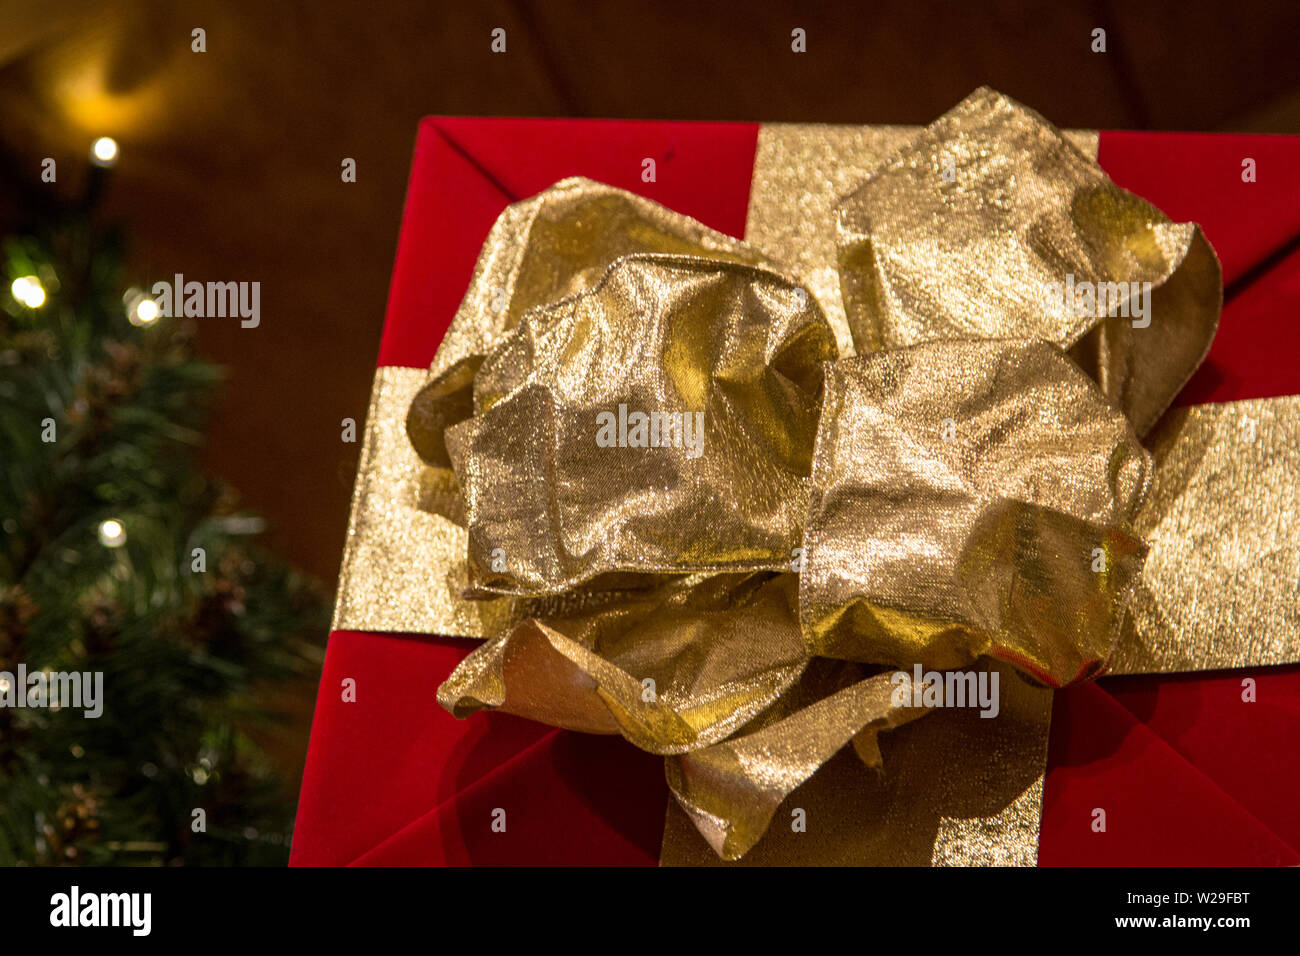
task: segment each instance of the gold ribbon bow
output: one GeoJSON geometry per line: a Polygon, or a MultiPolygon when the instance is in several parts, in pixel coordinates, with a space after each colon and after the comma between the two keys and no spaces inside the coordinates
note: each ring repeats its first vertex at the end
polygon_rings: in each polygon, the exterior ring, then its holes
{"type": "Polygon", "coordinates": [[[581,732],[616,733],[665,758],[675,800],[721,858],[736,859],[757,844],[780,803],[848,744],[869,767],[882,764],[877,735],[927,713],[933,700],[912,684],[913,668],[999,676],[1010,703],[1031,683],[1058,686],[1100,674],[1113,652],[1147,550],[1134,522],[1152,486],[1152,457],[1140,442],[1209,350],[1222,301],[1219,261],[1195,224],[1177,224],[1120,187],[1039,115],[989,90],[978,90],[879,167],[838,206],[836,237],[843,316],[827,317],[809,291],[758,250],[635,195],[574,178],[507,209],[489,235],[464,302],[407,417],[407,435],[427,467],[421,486],[422,506],[468,529],[468,597],[487,598],[486,639],[438,690],[441,704],[459,717],[490,707],[581,732]]]}

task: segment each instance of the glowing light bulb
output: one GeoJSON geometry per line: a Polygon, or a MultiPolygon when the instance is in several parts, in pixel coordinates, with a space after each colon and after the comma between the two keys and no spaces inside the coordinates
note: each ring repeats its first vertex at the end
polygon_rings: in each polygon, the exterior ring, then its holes
{"type": "Polygon", "coordinates": [[[11,292],[14,298],[28,307],[33,309],[40,308],[46,300],[46,294],[39,280],[34,276],[16,278],[11,285],[11,292]]]}
{"type": "Polygon", "coordinates": [[[118,155],[118,145],[113,138],[105,136],[94,140],[91,151],[91,161],[96,165],[103,167],[111,167],[116,162],[118,155]]]}
{"type": "Polygon", "coordinates": [[[131,324],[138,326],[146,326],[151,324],[159,318],[160,311],[156,302],[150,298],[142,298],[130,309],[128,317],[131,324]]]}
{"type": "Polygon", "coordinates": [[[100,543],[106,547],[114,548],[119,547],[125,543],[126,537],[125,528],[118,519],[108,519],[100,523],[98,532],[100,543]]]}

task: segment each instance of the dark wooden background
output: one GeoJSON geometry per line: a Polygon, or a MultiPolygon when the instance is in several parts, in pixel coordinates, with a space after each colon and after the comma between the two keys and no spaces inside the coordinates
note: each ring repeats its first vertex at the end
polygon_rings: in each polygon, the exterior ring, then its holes
{"type": "MultiPolygon", "coordinates": [[[[1090,2],[895,3],[507,2],[394,4],[383,2],[164,2],[160,0],[0,0],[0,230],[30,218],[45,189],[74,190],[91,139],[109,133],[122,144],[107,211],[127,225],[138,277],[151,281],[181,271],[194,278],[262,281],[262,327],[244,331],[234,320],[201,322],[200,347],[230,371],[213,423],[205,459],[270,519],[270,543],[332,587],[341,552],[358,446],[340,442],[340,419],[364,418],[417,120],[427,114],[510,115],[904,123],[926,123],[983,83],[1029,103],[1060,126],[1300,133],[1300,3],[1090,2]],[[57,187],[39,184],[40,160],[56,157],[61,173],[57,187]],[[797,26],[807,30],[807,53],[792,54],[789,34],[797,26]],[[340,183],[340,160],[357,158],[358,182],[340,183]],[[490,32],[507,29],[508,53],[490,53],[490,32]],[[190,52],[190,31],[206,29],[207,53],[190,52]],[[1090,52],[1092,29],[1107,30],[1107,53],[1090,52]]],[[[296,771],[304,748],[310,688],[293,693],[300,719],[284,740],[285,764],[296,771]]]]}

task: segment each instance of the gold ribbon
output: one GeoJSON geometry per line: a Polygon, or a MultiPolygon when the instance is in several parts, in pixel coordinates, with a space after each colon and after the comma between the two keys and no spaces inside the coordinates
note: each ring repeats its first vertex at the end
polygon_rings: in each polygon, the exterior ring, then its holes
{"type": "Polygon", "coordinates": [[[439,701],[459,716],[488,706],[586,732],[615,732],[668,759],[668,778],[681,809],[720,856],[735,859],[757,843],[779,803],[849,742],[868,767],[881,763],[876,735],[927,711],[898,699],[888,667],[960,668],[987,654],[1050,686],[1096,675],[1111,655],[1146,550],[1133,524],[1151,482],[1151,458],[1138,442],[1209,349],[1220,305],[1219,264],[1195,225],[1176,225],[1118,186],[1040,117],[996,94],[979,90],[875,171],[838,208],[840,288],[855,357],[813,296],[759,252],[652,203],[596,183],[571,179],[505,212],[492,231],[457,319],[408,415],[407,433],[426,464],[424,507],[468,528],[465,585],[472,596],[510,595],[498,634],[471,654],[439,691],[439,701]],[[1043,291],[1068,275],[1079,287],[1123,292],[1151,285],[1147,326],[1130,316],[1088,317],[1043,291]],[[697,413],[705,422],[698,454],[681,432],[697,413]],[[613,448],[596,440],[601,413],[616,420],[613,448]]]}

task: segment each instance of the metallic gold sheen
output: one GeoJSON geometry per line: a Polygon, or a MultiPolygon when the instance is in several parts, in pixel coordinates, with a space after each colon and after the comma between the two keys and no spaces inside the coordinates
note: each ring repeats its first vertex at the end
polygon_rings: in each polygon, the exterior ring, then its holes
{"type": "Polygon", "coordinates": [[[777,264],[746,244],[637,195],[590,180],[576,177],[563,180],[534,197],[508,206],[489,232],[466,295],[436,354],[430,370],[430,384],[412,405],[407,427],[413,444],[429,464],[449,467],[441,441],[442,430],[469,415],[468,390],[479,361],[519,324],[527,310],[591,289],[617,259],[640,253],[706,256],[710,259],[778,269],[777,264]]]}
{"type": "Polygon", "coordinates": [[[576,611],[598,600],[598,595],[574,594],[531,600],[505,599],[468,601],[462,595],[469,586],[466,557],[468,536],[464,526],[438,512],[459,494],[437,483],[441,470],[426,467],[415,453],[403,428],[408,407],[429,376],[425,369],[382,367],[376,371],[366,422],[331,628],[480,638],[496,633],[529,616],[576,611]]]}
{"type": "Polygon", "coordinates": [[[986,654],[1012,664],[1056,687],[1100,672],[1111,653],[1145,546],[1131,532],[1131,521],[1147,490],[1150,461],[1125,418],[1108,404],[1098,388],[1061,350],[1044,341],[1006,340],[936,342],[841,360],[830,366],[814,464],[798,606],[810,654],[906,667],[957,669],[986,654]]]}
{"type": "MultiPolygon", "coordinates": [[[[1035,864],[1051,694],[1042,690],[1037,722],[1017,724],[1023,731],[998,748],[998,757],[1014,782],[1002,808],[968,810],[961,815],[924,817],[941,780],[950,799],[969,809],[1000,789],[989,786],[987,760],[982,776],[943,772],[942,765],[928,777],[911,776],[912,787],[901,786],[894,811],[879,820],[863,819],[862,788],[898,779],[869,773],[849,755],[832,759],[800,792],[822,801],[839,795],[819,816],[824,824],[794,839],[779,825],[743,861],[749,863],[847,863],[893,865],[1031,865],[1035,864]],[[926,822],[915,821],[908,811],[916,811],[926,822]]],[[[825,225],[834,221],[836,205],[881,164],[920,133],[921,127],[767,123],[760,127],[744,238],[800,275],[818,299],[836,335],[842,356],[853,354],[853,342],[841,299],[835,231],[825,225]]],[[[675,803],[669,806],[662,863],[720,863],[675,803]],[[683,841],[696,847],[687,861],[680,856],[683,841]],[[690,841],[674,838],[684,832],[690,841]]],[[[952,748],[918,749],[902,759],[921,767],[929,754],[942,754],[949,765],[980,751],[981,745],[959,735],[936,737],[936,743],[952,742],[952,748]]],[[[1097,131],[1066,131],[1062,135],[1090,160],[1097,157],[1099,138],[1097,131]]],[[[914,732],[907,728],[883,739],[887,760],[895,767],[890,746],[914,732]]],[[[929,727],[950,719],[954,712],[944,710],[917,725],[929,727]]]]}
{"type": "Polygon", "coordinates": [[[636,255],[616,260],[590,290],[532,310],[489,354],[474,377],[474,416],[447,431],[445,441],[464,500],[469,539],[470,585],[485,592],[529,595],[563,592],[610,573],[665,574],[706,571],[787,570],[801,542],[824,362],[836,354],[832,334],[814,300],[789,280],[759,267],[699,257],[636,255]],[[646,414],[675,417],[677,428],[644,423],[646,414]],[[639,438],[631,423],[643,417],[639,438]]]}
{"type": "Polygon", "coordinates": [[[1121,188],[1038,114],[991,90],[981,88],[936,121],[871,174],[838,208],[839,270],[846,316],[858,350],[892,348],[938,339],[1018,337],[1046,339],[1068,349],[1095,375],[1107,396],[1129,417],[1140,436],[1150,429],[1209,351],[1221,307],[1221,275],[1217,257],[1194,223],[1175,224],[1149,203],[1121,188]],[[1124,313],[1101,318],[1062,298],[1067,275],[1079,289],[1113,288],[1124,313]],[[1128,316],[1131,283],[1150,283],[1149,312],[1139,320],[1128,316]]]}
{"type": "MultiPolygon", "coordinates": [[[[841,297],[835,224],[836,206],[894,153],[916,138],[922,126],[855,126],[822,124],[764,123],[759,131],[746,224],[745,241],[778,261],[804,280],[820,303],[836,335],[842,356],[856,352],[841,297]]],[[[1061,134],[1090,160],[1097,157],[1099,137],[1096,131],[1065,131],[1061,134]]]]}
{"type": "Polygon", "coordinates": [[[620,733],[641,749],[663,754],[680,753],[719,742],[773,705],[807,668],[794,607],[797,585],[792,575],[716,575],[672,581],[658,588],[625,595],[596,611],[524,621],[475,649],[439,688],[439,703],[458,718],[483,709],[497,709],[556,726],[593,733],[620,733]]]}
{"type": "Polygon", "coordinates": [[[767,726],[668,760],[667,777],[673,795],[712,849],[720,858],[734,861],[751,849],[765,833],[779,804],[850,741],[860,742],[858,752],[871,755],[862,762],[876,769],[881,763],[875,736],[925,714],[925,708],[895,705],[890,673],[880,673],[823,698],[767,726]]]}
{"type": "Polygon", "coordinates": [[[1132,606],[1131,624],[1122,638],[1111,667],[1112,673],[1159,673],[1297,663],[1300,654],[1300,395],[1181,408],[1169,413],[1149,438],[1157,468],[1152,492],[1137,519],[1137,532],[1151,545],[1132,606]]]}
{"type": "Polygon", "coordinates": [[[482,636],[484,604],[464,601],[459,596],[466,586],[466,530],[444,517],[420,509],[422,464],[405,434],[404,423],[411,400],[427,381],[427,370],[383,366],[376,371],[364,433],[333,619],[331,628],[482,636]]]}
{"type": "MultiPolygon", "coordinates": [[[[781,801],[763,838],[738,861],[738,865],[975,866],[1034,866],[1036,860],[1044,766],[1053,692],[1026,682],[1010,666],[993,664],[990,668],[999,671],[1002,708],[996,719],[984,719],[971,709],[938,709],[878,737],[883,770],[873,769],[846,747],[781,801]],[[803,810],[804,830],[794,829],[795,810],[803,810]]],[[[661,854],[663,865],[718,865],[724,862],[679,804],[669,805],[661,854]]]]}

